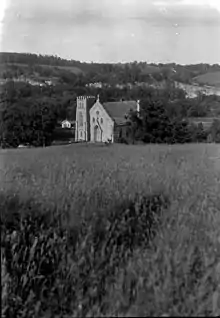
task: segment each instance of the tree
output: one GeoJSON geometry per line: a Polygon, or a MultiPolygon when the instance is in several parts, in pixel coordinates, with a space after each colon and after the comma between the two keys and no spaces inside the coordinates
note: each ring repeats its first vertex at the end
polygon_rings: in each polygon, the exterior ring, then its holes
{"type": "Polygon", "coordinates": [[[130,138],[133,144],[137,140],[142,140],[143,136],[143,130],[142,121],[139,116],[137,112],[133,111],[130,111],[127,118],[128,124],[128,128],[127,133],[129,140],[130,138]]]}
{"type": "Polygon", "coordinates": [[[192,136],[189,128],[189,124],[188,121],[184,120],[174,120],[173,123],[173,139],[175,143],[187,143],[192,141],[192,136]]]}
{"type": "Polygon", "coordinates": [[[159,143],[166,142],[171,135],[171,122],[168,116],[165,106],[160,99],[156,98],[147,98],[141,102],[141,110],[142,110],[140,115],[142,119],[143,131],[143,141],[146,142],[159,143]]]}
{"type": "Polygon", "coordinates": [[[215,119],[212,124],[209,131],[211,135],[212,141],[217,142],[215,143],[220,143],[220,120],[215,119]]]}
{"type": "Polygon", "coordinates": [[[137,112],[131,112],[129,115],[129,131],[132,138],[133,144],[135,140],[141,140],[146,143],[181,143],[190,142],[192,139],[188,121],[180,117],[182,116],[169,116],[168,106],[169,102],[168,98],[164,98],[160,96],[150,95],[149,94],[148,98],[143,99],[140,104],[140,114],[137,114],[137,112]]]}
{"type": "Polygon", "coordinates": [[[13,147],[17,146],[21,143],[28,143],[35,146],[50,145],[52,141],[53,132],[56,126],[57,116],[51,105],[48,100],[41,100],[43,99],[34,100],[31,98],[26,99],[22,99],[10,105],[2,110],[1,121],[2,122],[1,127],[3,127],[1,133],[4,134],[4,139],[7,144],[13,147]]]}
{"type": "Polygon", "coordinates": [[[196,130],[196,141],[199,142],[205,142],[207,139],[208,134],[207,131],[206,132],[202,123],[199,123],[196,130]]]}
{"type": "Polygon", "coordinates": [[[129,124],[130,122],[129,129],[130,134],[133,144],[135,140],[141,140],[146,143],[158,143],[167,142],[171,135],[171,123],[167,115],[166,110],[161,101],[155,98],[150,96],[150,97],[141,101],[140,106],[140,115],[136,112],[131,112],[129,115],[129,124]]]}
{"type": "Polygon", "coordinates": [[[197,124],[193,123],[192,122],[189,126],[189,130],[192,142],[206,142],[208,138],[208,131],[204,129],[204,127],[202,123],[197,124]]]}

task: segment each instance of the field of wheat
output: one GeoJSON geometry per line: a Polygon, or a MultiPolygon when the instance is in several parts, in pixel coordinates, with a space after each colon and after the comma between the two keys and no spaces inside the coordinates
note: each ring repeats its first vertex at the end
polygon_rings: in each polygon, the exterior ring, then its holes
{"type": "MultiPolygon", "coordinates": [[[[50,307],[58,308],[55,314],[61,317],[61,311],[65,317],[82,316],[183,316],[215,316],[220,314],[220,154],[219,146],[210,144],[129,146],[125,145],[113,145],[109,146],[86,144],[82,145],[55,146],[43,149],[0,150],[0,169],[1,191],[0,195],[1,223],[10,235],[10,245],[4,237],[8,249],[13,249],[14,244],[21,249],[19,253],[24,257],[22,242],[24,233],[28,227],[22,226],[12,231],[5,220],[6,216],[26,210],[37,212],[52,211],[54,216],[62,216],[62,221],[65,227],[82,226],[82,220],[90,219],[86,224],[86,234],[80,234],[83,239],[72,252],[67,245],[69,255],[80,255],[72,261],[66,259],[65,268],[60,259],[54,278],[59,280],[59,284],[62,288],[51,296],[38,294],[37,289],[33,285],[33,278],[39,276],[39,269],[35,269],[35,274],[27,275],[27,267],[18,270],[16,266],[17,258],[12,262],[20,278],[15,281],[7,268],[2,266],[2,274],[6,280],[4,292],[4,315],[18,315],[26,318],[28,310],[38,317],[47,317],[48,310],[43,299],[54,299],[56,293],[58,301],[50,307]],[[116,252],[118,241],[114,237],[116,232],[112,232],[111,240],[107,242],[106,235],[102,240],[106,246],[111,246],[108,263],[98,263],[103,256],[103,244],[99,251],[99,259],[94,256],[94,244],[89,244],[94,226],[100,224],[111,215],[116,219],[134,205],[134,211],[144,210],[142,202],[136,208],[136,202],[141,198],[163,198],[166,202],[161,211],[156,231],[147,244],[136,244],[129,255],[122,249],[116,252]],[[23,306],[17,301],[15,305],[8,294],[10,288],[10,294],[18,295],[23,301],[23,306]],[[105,275],[105,282],[96,281],[103,275],[103,268],[107,269],[105,275]],[[72,293],[72,297],[61,301],[62,296],[72,293]],[[115,259],[123,253],[123,263],[115,259]],[[34,301],[29,292],[34,288],[34,301]],[[93,222],[98,214],[99,218],[98,224],[93,222]],[[13,235],[19,236],[15,244],[13,235]],[[94,265],[87,268],[89,262],[94,265]],[[83,267],[83,273],[78,271],[83,267]]],[[[30,255],[37,246],[41,247],[45,245],[45,238],[49,238],[48,230],[38,229],[30,241],[30,255]],[[36,242],[36,237],[38,232],[43,236],[36,242]]],[[[56,248],[59,253],[63,255],[64,247],[52,241],[50,248],[56,248]]],[[[126,217],[120,224],[119,231],[126,233],[126,217]]],[[[133,223],[138,223],[141,217],[138,211],[135,220],[133,216],[133,223]]],[[[41,272],[42,284],[49,283],[41,272]]],[[[139,231],[145,232],[144,227],[139,227],[139,231]]],[[[156,199],[157,204],[162,204],[160,199],[156,199]]],[[[33,263],[28,257],[29,266],[33,263]]],[[[35,252],[36,260],[40,257],[35,252]]]]}

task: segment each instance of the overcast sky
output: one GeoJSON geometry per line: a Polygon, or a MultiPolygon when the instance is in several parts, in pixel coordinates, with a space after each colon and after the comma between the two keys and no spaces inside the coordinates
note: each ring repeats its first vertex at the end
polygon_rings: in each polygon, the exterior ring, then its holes
{"type": "Polygon", "coordinates": [[[174,62],[183,64],[204,62],[211,63],[220,63],[220,0],[107,0],[0,0],[7,3],[1,23],[2,27],[0,32],[1,38],[1,51],[32,52],[44,54],[56,54],[62,57],[84,61],[115,62],[124,61],[141,60],[149,62],[174,62]]]}

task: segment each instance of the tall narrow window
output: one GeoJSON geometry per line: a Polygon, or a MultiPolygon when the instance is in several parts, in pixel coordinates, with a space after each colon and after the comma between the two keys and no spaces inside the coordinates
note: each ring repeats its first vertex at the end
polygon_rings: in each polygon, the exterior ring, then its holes
{"type": "Polygon", "coordinates": [[[101,124],[103,124],[103,118],[101,118],[101,124]]]}
{"type": "Polygon", "coordinates": [[[83,125],[83,117],[82,112],[79,112],[79,127],[82,127],[83,125]]]}

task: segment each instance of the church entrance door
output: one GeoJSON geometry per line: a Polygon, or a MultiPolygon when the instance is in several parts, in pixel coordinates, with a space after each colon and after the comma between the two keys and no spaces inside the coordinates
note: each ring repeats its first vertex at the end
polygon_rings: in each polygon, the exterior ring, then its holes
{"type": "Polygon", "coordinates": [[[97,124],[94,128],[94,142],[101,142],[101,132],[99,127],[98,126],[97,124]]]}

